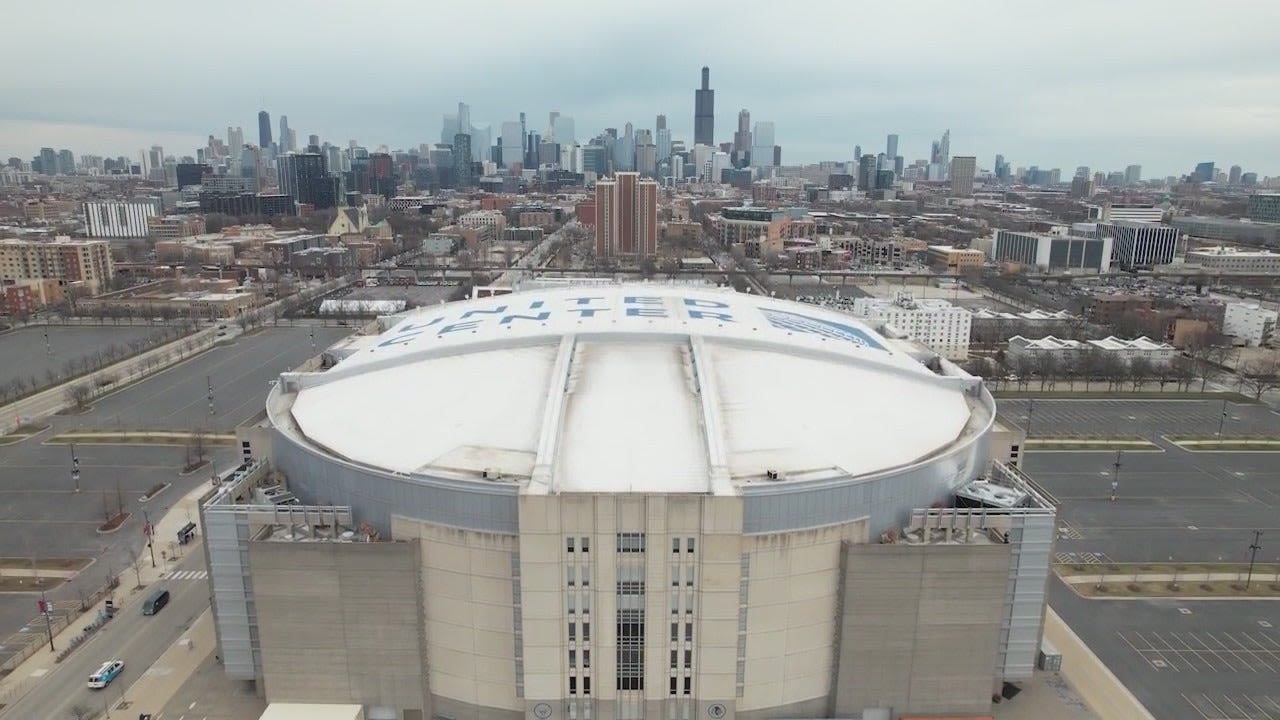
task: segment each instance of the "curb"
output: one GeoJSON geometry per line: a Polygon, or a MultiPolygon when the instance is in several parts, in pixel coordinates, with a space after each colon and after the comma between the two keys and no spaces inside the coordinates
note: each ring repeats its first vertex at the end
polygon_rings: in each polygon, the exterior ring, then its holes
{"type": "Polygon", "coordinates": [[[100,535],[107,535],[117,533],[127,523],[132,516],[132,512],[127,512],[122,513],[125,517],[116,527],[106,530],[101,530],[102,524],[96,532],[100,535]]]}

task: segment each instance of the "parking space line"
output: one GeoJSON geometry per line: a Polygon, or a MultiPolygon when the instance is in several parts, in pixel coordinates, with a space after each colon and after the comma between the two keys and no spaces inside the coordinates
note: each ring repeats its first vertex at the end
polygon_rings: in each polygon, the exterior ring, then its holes
{"type": "Polygon", "coordinates": [[[1184,693],[1180,693],[1181,697],[1199,713],[1203,720],[1213,720],[1206,715],[1197,703],[1193,701],[1184,693]]]}
{"type": "MultiPolygon", "coordinates": [[[[1146,644],[1150,651],[1156,653],[1160,659],[1176,672],[1182,672],[1181,664],[1184,662],[1170,646],[1165,642],[1167,650],[1162,650],[1140,633],[1135,631],[1135,635],[1146,644]]],[[[1195,667],[1189,666],[1191,671],[1200,672],[1195,667]]],[[[1158,633],[1151,633],[1158,637],[1158,633]]]]}
{"type": "Polygon", "coordinates": [[[1218,672],[1217,666],[1203,657],[1201,653],[1188,645],[1185,640],[1178,636],[1178,633],[1170,633],[1170,636],[1181,644],[1188,652],[1192,654],[1209,668],[1211,672],[1218,672]]]}
{"type": "Polygon", "coordinates": [[[1223,698],[1225,702],[1229,703],[1237,709],[1241,713],[1240,717],[1244,720],[1253,720],[1252,714],[1247,711],[1234,701],[1230,695],[1223,694],[1223,698]]]}
{"type": "Polygon", "coordinates": [[[1229,718],[1217,704],[1206,694],[1201,693],[1201,697],[1216,710],[1217,717],[1211,719],[1201,711],[1201,714],[1208,720],[1234,720],[1236,719],[1229,718]]]}
{"type": "MultiPolygon", "coordinates": [[[[1280,651],[1280,642],[1277,642],[1269,633],[1259,633],[1267,642],[1271,646],[1275,647],[1276,651],[1280,651]]],[[[1248,633],[1241,633],[1243,634],[1252,638],[1248,633]]],[[[1265,647],[1266,645],[1259,643],[1259,645],[1265,647]]]]}
{"type": "Polygon", "coordinates": [[[1213,655],[1227,668],[1227,672],[1239,672],[1235,665],[1226,657],[1222,655],[1221,651],[1210,646],[1192,632],[1185,633],[1192,640],[1201,645],[1204,650],[1213,655]]]}
{"type": "Polygon", "coordinates": [[[1218,638],[1216,634],[1211,632],[1205,632],[1209,639],[1219,645],[1224,653],[1230,653],[1236,660],[1242,664],[1251,672],[1256,674],[1258,671],[1250,662],[1241,658],[1237,652],[1230,648],[1218,638]]]}
{"type": "MultiPolygon", "coordinates": [[[[1262,707],[1254,700],[1247,695],[1241,697],[1260,712],[1266,720],[1276,720],[1276,716],[1273,716],[1270,711],[1267,710],[1262,707]]],[[[1264,696],[1263,699],[1268,701],[1270,705],[1269,699],[1264,696]]]]}
{"type": "MultiPolygon", "coordinates": [[[[1169,639],[1163,636],[1159,632],[1153,631],[1150,633],[1157,638],[1162,643],[1177,657],[1178,661],[1187,666],[1188,669],[1198,673],[1203,672],[1192,660],[1187,654],[1173,646],[1169,639]]],[[[1217,672],[1217,668],[1208,662],[1210,672],[1217,672]]],[[[1175,633],[1169,633],[1170,637],[1174,637],[1175,633]]]]}
{"type": "Polygon", "coordinates": [[[1151,646],[1151,644],[1137,632],[1133,633],[1147,646],[1147,650],[1141,650],[1122,632],[1117,631],[1117,634],[1142,659],[1148,662],[1154,669],[1158,671],[1166,669],[1170,669],[1176,672],[1181,672],[1176,664],[1170,662],[1151,646]],[[1156,658],[1149,657],[1148,653],[1154,654],[1156,658]],[[1155,664],[1158,659],[1160,665],[1155,664]]]}
{"type": "Polygon", "coordinates": [[[1245,645],[1229,633],[1223,633],[1229,640],[1246,652],[1250,653],[1254,658],[1272,672],[1276,672],[1276,668],[1267,661],[1267,659],[1274,661],[1278,659],[1271,653],[1264,651],[1260,657],[1257,651],[1250,648],[1245,645]]]}

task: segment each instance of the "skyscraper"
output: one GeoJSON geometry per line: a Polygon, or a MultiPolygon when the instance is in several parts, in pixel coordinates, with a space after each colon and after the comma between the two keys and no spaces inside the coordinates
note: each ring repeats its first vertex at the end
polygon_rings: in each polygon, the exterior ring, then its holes
{"type": "Polygon", "coordinates": [[[1242,168],[1238,165],[1234,165],[1230,167],[1228,183],[1231,185],[1238,185],[1241,183],[1242,173],[1242,168]]]}
{"type": "Polygon", "coordinates": [[[751,165],[758,167],[772,167],[774,163],[774,122],[761,121],[755,123],[751,141],[751,165]]]}
{"type": "Polygon", "coordinates": [[[452,146],[454,136],[461,132],[458,124],[458,120],[456,114],[444,114],[442,120],[440,144],[452,146]]]}
{"type": "Polygon", "coordinates": [[[242,149],[244,144],[244,135],[241,127],[235,127],[227,126],[227,139],[228,151],[231,158],[239,158],[242,149]]]}
{"type": "Polygon", "coordinates": [[[1215,162],[1203,162],[1197,164],[1191,176],[1192,182],[1209,182],[1213,181],[1215,173],[1215,162]]]}
{"type": "Polygon", "coordinates": [[[298,204],[310,204],[317,208],[335,207],[338,203],[340,182],[339,178],[331,176],[327,172],[325,156],[318,153],[289,153],[278,158],[278,177],[280,192],[291,196],[298,204]]]}
{"type": "Polygon", "coordinates": [[[521,127],[519,122],[513,121],[502,122],[501,128],[500,143],[502,163],[502,167],[510,169],[513,165],[522,164],[523,156],[523,149],[521,143],[521,127]]]}
{"type": "Polygon", "coordinates": [[[595,237],[596,241],[596,256],[602,258],[622,255],[641,256],[651,256],[656,254],[657,231],[657,183],[641,179],[638,173],[630,172],[616,173],[613,180],[597,182],[595,187],[596,215],[595,237]]]}
{"type": "Polygon", "coordinates": [[[661,162],[670,158],[672,153],[672,142],[670,129],[665,127],[665,116],[658,116],[663,121],[662,126],[657,129],[655,134],[656,138],[656,143],[657,161],[661,162]]]}
{"type": "Polygon", "coordinates": [[[858,189],[865,192],[869,192],[875,189],[876,178],[877,174],[877,159],[875,155],[867,154],[862,156],[859,160],[857,177],[858,189]]]}
{"type": "Polygon", "coordinates": [[[552,121],[552,128],[554,141],[562,147],[570,146],[576,142],[576,134],[574,121],[573,117],[559,115],[552,121]]]}
{"type": "Polygon", "coordinates": [[[886,151],[886,156],[890,159],[895,158],[898,154],[898,144],[899,136],[896,134],[890,134],[887,136],[886,151]]]}
{"type": "Polygon", "coordinates": [[[667,119],[665,114],[658,114],[656,118],[655,126],[655,130],[662,130],[667,128],[667,119]]]}
{"type": "Polygon", "coordinates": [[[1126,167],[1124,175],[1126,185],[1135,185],[1141,182],[1141,165],[1135,164],[1126,167]]]}
{"type": "Polygon", "coordinates": [[[752,148],[752,135],[750,129],[750,112],[746,109],[741,109],[738,115],[738,125],[733,138],[733,156],[732,160],[735,167],[745,167],[748,163],[748,154],[752,148]]]}
{"type": "Polygon", "coordinates": [[[279,121],[279,140],[281,152],[290,152],[296,149],[292,144],[291,135],[288,123],[288,119],[286,115],[281,115],[279,121]]]}
{"type": "Polygon", "coordinates": [[[263,110],[258,113],[259,135],[259,147],[265,149],[270,147],[272,143],[272,128],[269,113],[263,110]]]}
{"type": "Polygon", "coordinates": [[[957,156],[951,160],[951,187],[953,196],[967,197],[972,196],[974,179],[976,172],[976,156],[957,156]]]}
{"type": "Polygon", "coordinates": [[[714,92],[709,85],[709,67],[704,66],[701,71],[701,88],[695,91],[695,127],[694,140],[695,144],[714,145],[714,92]]]}
{"type": "Polygon", "coordinates": [[[454,174],[454,187],[468,187],[472,184],[471,171],[472,158],[471,135],[462,132],[455,134],[452,145],[452,154],[454,174]]]}

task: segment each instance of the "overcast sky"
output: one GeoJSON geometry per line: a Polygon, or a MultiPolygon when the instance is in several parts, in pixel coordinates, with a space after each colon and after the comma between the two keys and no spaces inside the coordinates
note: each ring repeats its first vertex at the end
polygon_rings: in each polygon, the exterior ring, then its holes
{"type": "Polygon", "coordinates": [[[6,6],[5,72],[0,73],[0,154],[30,159],[43,146],[116,156],[161,143],[169,154],[193,154],[211,132],[224,140],[227,124],[243,126],[246,142],[257,140],[256,113],[287,114],[302,143],[310,132],[332,142],[403,148],[439,140],[442,115],[462,100],[471,104],[473,124],[494,127],[526,110],[532,130],[544,129],[550,109],[574,117],[579,142],[608,126],[653,128],[655,114],[666,113],[674,137],[692,144],[693,96],[702,64],[709,65],[715,96],[717,142],[731,140],[738,109],[749,108],[753,120],[773,120],[785,164],[852,158],[855,143],[866,152],[883,152],[886,133],[897,132],[906,161],[928,157],[929,143],[950,127],[952,155],[974,154],[985,169],[1000,152],[1015,166],[1060,167],[1068,177],[1078,164],[1105,171],[1142,163],[1145,177],[1186,173],[1198,160],[1280,175],[1280,1],[1209,2],[1180,0],[863,2],[647,1],[642,3],[514,2],[221,0],[215,4],[141,0],[44,0],[6,6]]]}

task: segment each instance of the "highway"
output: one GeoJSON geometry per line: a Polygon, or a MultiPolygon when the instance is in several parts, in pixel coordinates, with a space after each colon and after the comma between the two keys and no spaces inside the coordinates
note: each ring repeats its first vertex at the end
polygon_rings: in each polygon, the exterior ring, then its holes
{"type": "MultiPolygon", "coordinates": [[[[11,719],[105,717],[109,707],[112,717],[135,718],[138,710],[114,710],[123,695],[130,703],[138,700],[128,696],[127,691],[190,626],[210,606],[207,580],[202,579],[159,580],[145,590],[129,595],[115,617],[63,662],[52,667],[24,697],[0,711],[0,718],[11,719]],[[123,672],[104,690],[90,690],[87,686],[88,676],[105,661],[118,658],[126,662],[123,672]],[[169,589],[171,596],[170,604],[155,616],[142,616],[143,599],[160,586],[169,589]],[[87,713],[79,716],[71,711],[77,707],[87,709],[87,713]]],[[[205,567],[203,552],[194,544],[179,565],[173,567],[173,571],[203,571],[205,567]]],[[[118,601],[125,596],[121,593],[116,595],[118,601]]]]}

